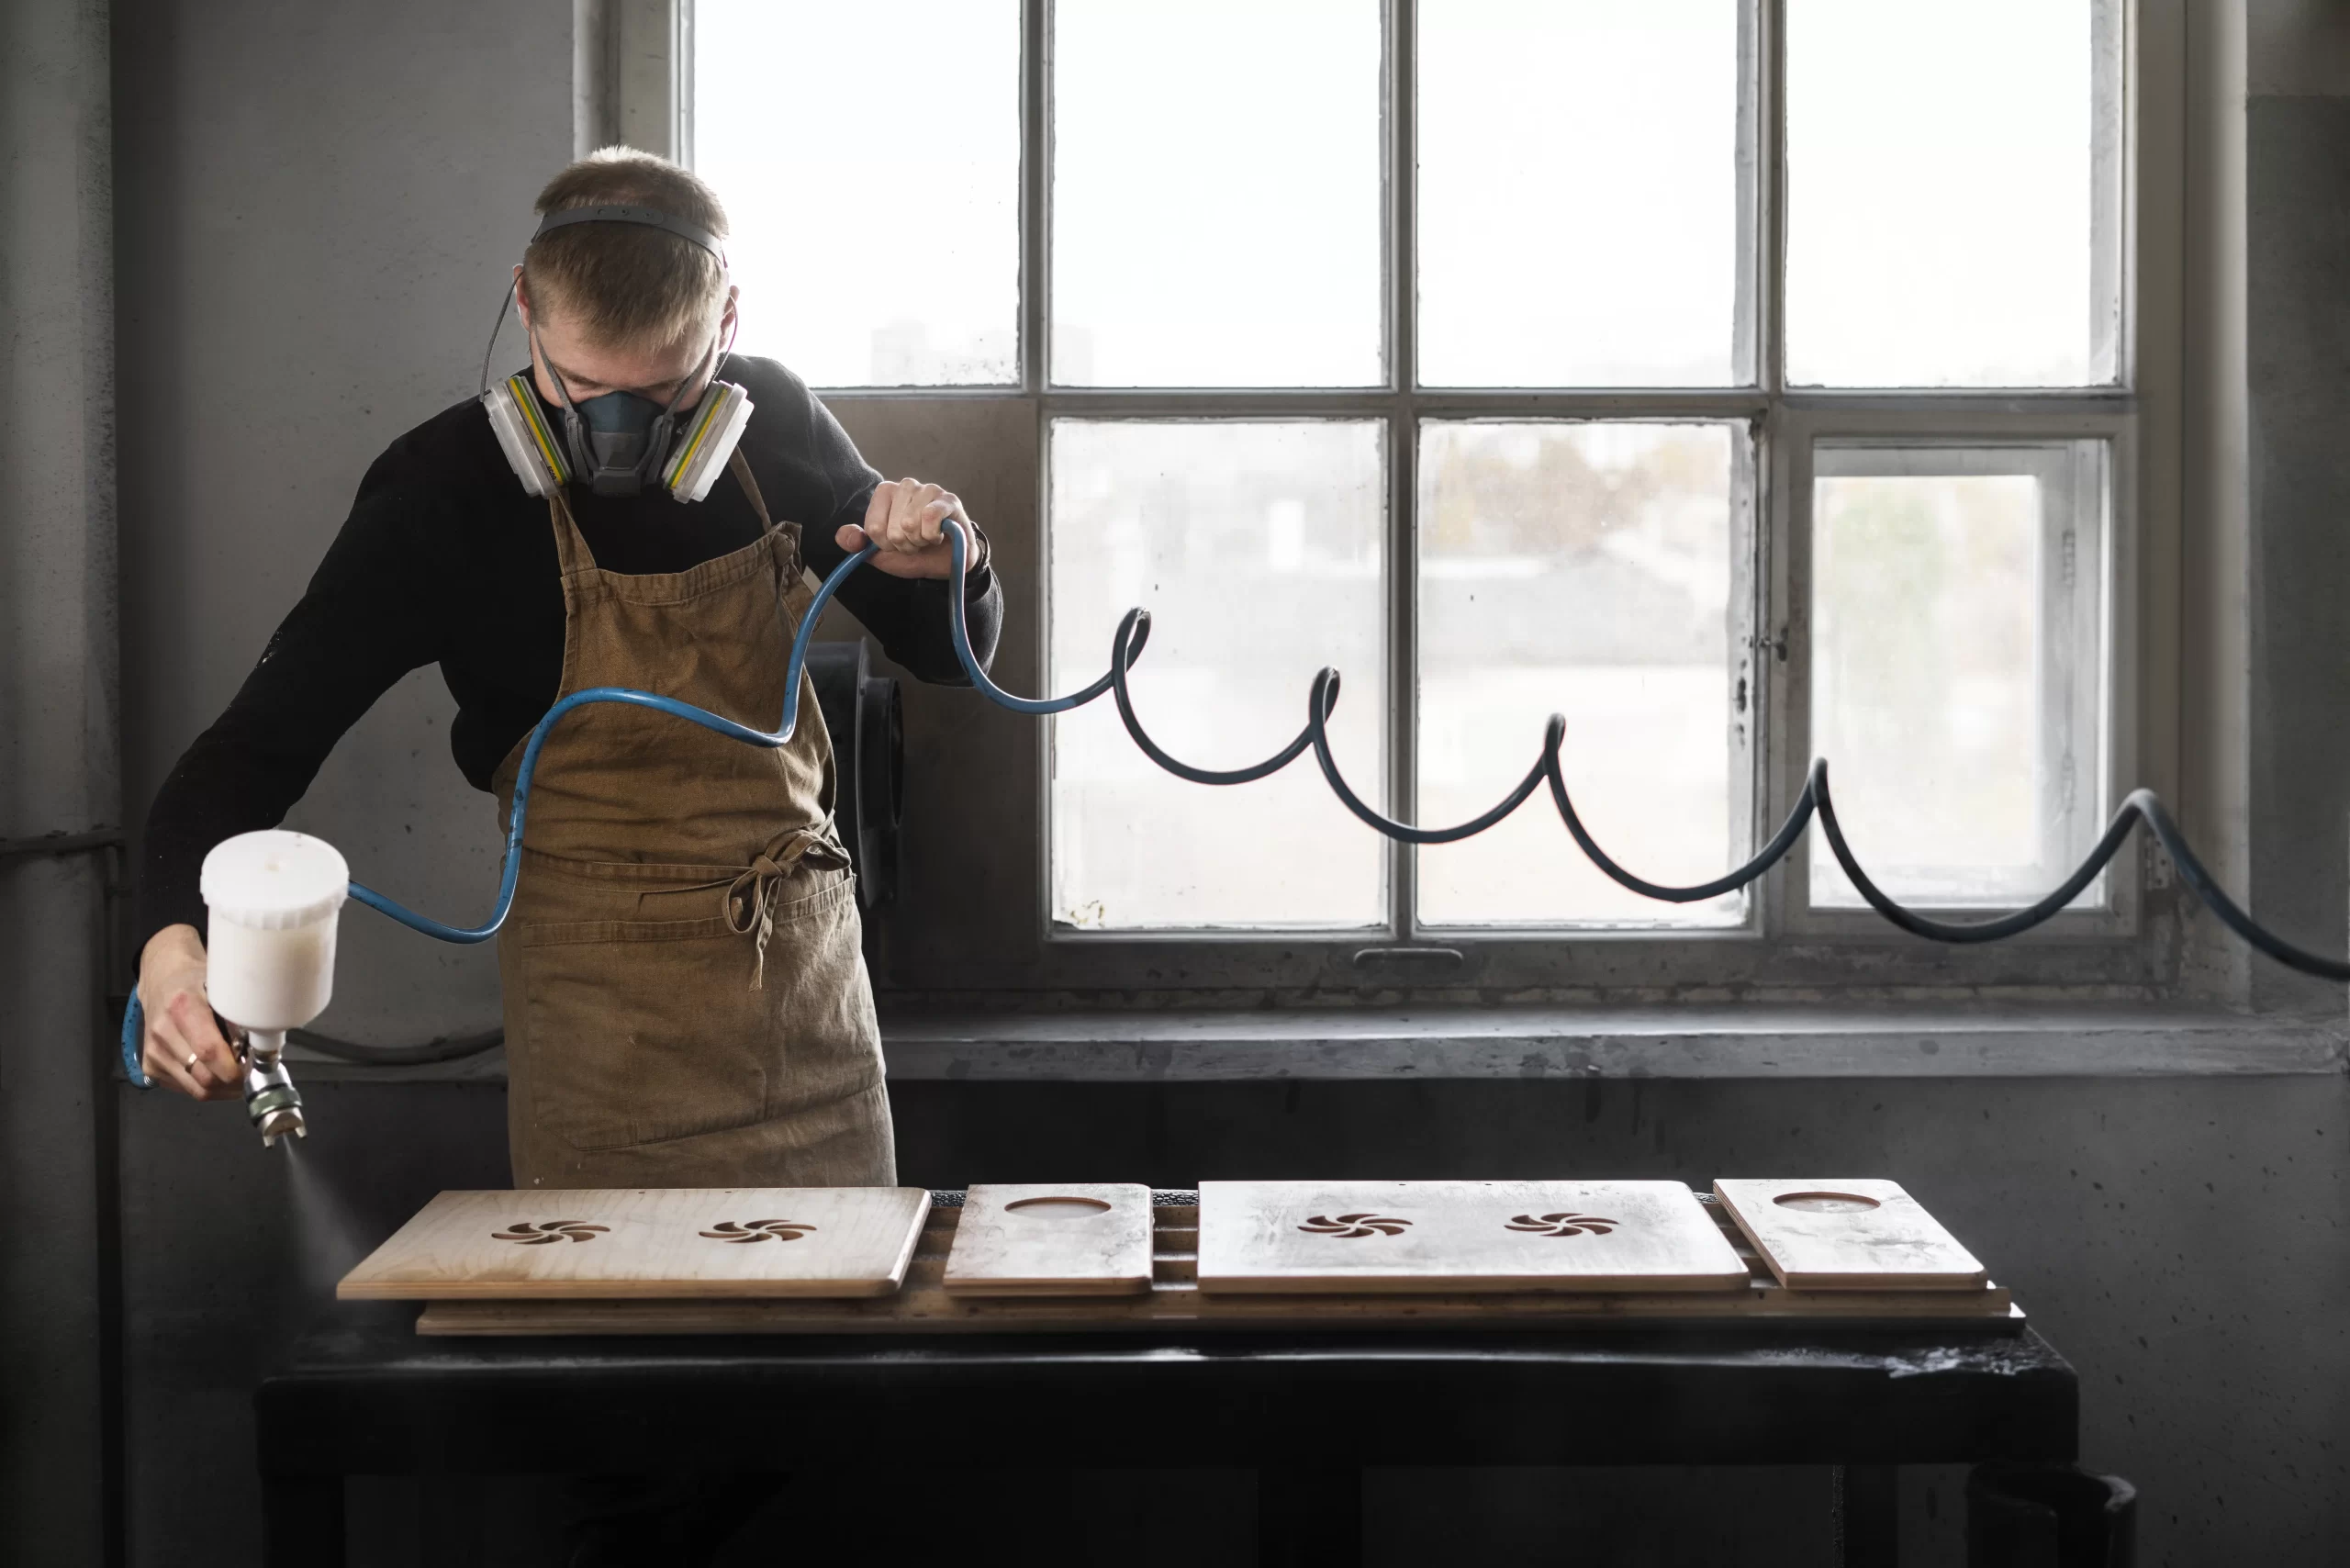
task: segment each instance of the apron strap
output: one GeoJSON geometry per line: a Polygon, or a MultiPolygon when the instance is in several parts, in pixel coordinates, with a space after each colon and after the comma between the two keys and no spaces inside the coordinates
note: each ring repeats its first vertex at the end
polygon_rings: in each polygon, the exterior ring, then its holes
{"type": "MultiPolygon", "coordinates": [[[[563,487],[551,490],[548,498],[561,571],[565,575],[597,569],[597,564],[577,526],[563,487]]],[[[778,525],[769,514],[748,463],[738,448],[730,457],[729,466],[760,522],[763,535],[781,532],[787,543],[789,559],[784,565],[784,580],[795,577],[801,564],[800,530],[797,524],[778,525]]]]}
{"type": "Polygon", "coordinates": [[[803,565],[800,526],[795,523],[777,524],[769,513],[750,466],[738,445],[729,457],[729,468],[750,503],[762,526],[763,533],[781,532],[786,542],[789,558],[779,564],[779,582],[787,584],[797,578],[803,565]]]}
{"type": "Polygon", "coordinates": [[[597,569],[597,564],[578,528],[568,503],[565,487],[559,485],[550,490],[548,498],[561,573],[566,577],[597,569]]]}
{"type": "Polygon", "coordinates": [[[739,935],[755,935],[755,965],[750,990],[763,990],[765,950],[773,931],[776,908],[783,882],[802,868],[849,869],[851,860],[826,823],[820,827],[791,829],[755,857],[727,889],[725,905],[729,928],[739,935]]]}

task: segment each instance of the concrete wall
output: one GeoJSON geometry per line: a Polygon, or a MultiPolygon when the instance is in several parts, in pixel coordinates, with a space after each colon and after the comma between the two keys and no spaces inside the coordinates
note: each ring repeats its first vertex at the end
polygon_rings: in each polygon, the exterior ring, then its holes
{"type": "MultiPolygon", "coordinates": [[[[115,8],[119,240],[126,790],[136,823],[170,766],[232,695],[342,522],[365,466],[397,434],[476,391],[483,351],[539,185],[571,155],[571,7],[562,0],[485,6],[454,0],[282,5],[262,0],[122,0],[115,8]]],[[[475,909],[495,884],[499,835],[491,801],[464,784],[447,757],[447,722],[454,709],[434,669],[403,680],[345,740],[289,824],[320,834],[403,900],[438,910],[475,909]]],[[[362,1040],[479,1030],[497,1021],[495,959],[487,950],[415,942],[381,921],[352,921],[326,1031],[362,1040]]],[[[524,352],[509,323],[504,353],[518,364],[524,352]]]]}
{"type": "MultiPolygon", "coordinates": [[[[926,1182],[1098,1176],[1175,1183],[1243,1173],[1709,1175],[1731,1170],[1885,1170],[1908,1182],[1988,1257],[2083,1373],[2086,1458],[2142,1485],[2145,1562],[2331,1563],[2350,1549],[2344,1167],[2350,1094],[2338,1078],[2263,1080],[900,1085],[897,1096],[905,1179],[926,1182]]],[[[226,700],[339,522],[363,466],[391,435],[472,389],[482,341],[537,182],[572,149],[571,6],[121,0],[114,12],[127,802],[134,820],[180,748],[226,700]]],[[[2345,895],[2341,724],[2342,469],[2324,441],[2350,414],[2341,335],[2344,140],[2337,6],[2272,5],[2231,13],[2232,57],[2192,6],[2188,42],[2239,146],[2235,264],[2254,284],[2237,352],[2194,362],[2249,378],[2247,572],[2188,587],[2236,605],[2249,650],[2221,694],[2249,715],[2236,766],[2254,906],[2314,946],[2339,947],[2345,895]]],[[[494,1083],[312,1082],[318,1136],[295,1165],[263,1160],[234,1111],[118,1092],[132,1560],[173,1564],[250,1562],[257,1540],[246,1399],[259,1369],[323,1298],[334,1271],[437,1188],[499,1180],[503,1092],[494,1083]]],[[[1639,1499],[1723,1522],[1669,1540],[1587,1476],[1385,1476],[1371,1490],[1382,1561],[1818,1562],[1818,1475],[1650,1477],[1639,1499]]],[[[445,762],[446,697],[430,671],[408,680],[348,741],[298,817],[430,908],[474,909],[494,879],[490,812],[445,762]]],[[[360,1038],[405,1038],[489,1022],[495,989],[486,959],[352,920],[330,1026],[360,1038]]],[[[496,1503],[464,1488],[366,1487],[360,1527],[374,1561],[484,1561],[496,1503]]],[[[911,704],[917,809],[950,792],[939,758],[976,743],[1014,811],[1032,796],[1035,754],[1018,721],[924,694],[911,704]]],[[[49,1485],[60,1517],[89,1529],[92,1401],[62,1384],[47,1392],[50,1470],[10,1473],[49,1485]]],[[[1002,866],[982,848],[909,868],[909,897],[979,899],[1026,923],[1034,866],[1002,866]]],[[[1238,1557],[1246,1490],[1207,1474],[1177,1529],[1163,1505],[1147,1517],[1201,1562],[1238,1557]]],[[[1037,546],[1015,465],[984,476],[1005,569],[1033,585],[1037,546]]],[[[1953,1560],[1954,1478],[1913,1476],[1907,1518],[1923,1562],[1953,1560]]],[[[63,1039],[92,986],[66,946],[38,951],[63,1039]]],[[[10,1274],[9,1323],[95,1310],[10,1274]]],[[[1134,1538],[1147,1495],[1110,1488],[1102,1539],[1134,1538]]],[[[872,413],[858,427],[875,445],[921,454],[921,431],[872,413]]],[[[45,1159],[73,1140],[23,1141],[12,1118],[8,1147],[45,1159]]],[[[59,1376],[95,1378],[92,1356],[68,1343],[59,1376]]],[[[68,1238],[96,1226],[86,1206],[56,1210],[68,1238]]],[[[958,486],[984,454],[936,454],[958,486]]],[[[10,1115],[38,1120],[14,1075],[10,1115]]],[[[2225,253],[2200,279],[2224,297],[2225,253]]],[[[10,205],[11,263],[28,230],[10,205]]]]}
{"type": "MultiPolygon", "coordinates": [[[[539,184],[571,154],[571,6],[565,0],[487,6],[456,0],[286,5],[266,0],[118,0],[113,15],[118,219],[126,752],[121,766],[134,825],[180,751],[225,704],[335,533],[367,464],[395,435],[475,390],[483,348],[539,184]]],[[[131,1561],[157,1563],[257,1562],[247,1409],[253,1369],[287,1323],[276,1303],[319,1280],[299,1271],[283,1163],[265,1165],[235,1112],[140,1100],[126,1088],[125,1206],[130,1226],[127,1362],[131,1561]]],[[[404,680],[346,740],[292,823],[329,837],[399,894],[437,909],[474,908],[497,879],[494,808],[459,778],[446,754],[451,700],[430,669],[404,680]]],[[[408,940],[383,921],[348,922],[336,1003],[319,1025],[355,1038],[420,1038],[494,1025],[498,992],[489,953],[408,940]]],[[[388,1126],[339,1153],[367,1159],[363,1190],[416,1199],[441,1186],[503,1182],[502,1108],[467,1114],[486,1096],[397,1091],[388,1126]]],[[[328,1090],[318,1114],[341,1121],[328,1090]]]]}
{"type": "MultiPolygon", "coordinates": [[[[15,0],[0,8],[0,840],[86,832],[120,823],[117,731],[109,119],[104,6],[88,0],[15,0]]],[[[0,1229],[0,1561],[94,1562],[103,1552],[110,1506],[109,1357],[111,1108],[93,1057],[104,980],[104,890],[111,857],[83,854],[0,861],[0,995],[6,996],[10,1036],[0,1053],[0,1191],[9,1219],[0,1229]]]]}
{"type": "MultiPolygon", "coordinates": [[[[2251,660],[2254,849],[2250,874],[2255,907],[2294,938],[2323,944],[2336,938],[2350,890],[2350,734],[2340,719],[2350,708],[2350,653],[2340,591],[2350,579],[2350,7],[2311,4],[2255,6],[2244,129],[2248,492],[2255,527],[2251,534],[2251,660]]],[[[2316,997],[2315,990],[2264,978],[2273,997],[2316,997]]]]}

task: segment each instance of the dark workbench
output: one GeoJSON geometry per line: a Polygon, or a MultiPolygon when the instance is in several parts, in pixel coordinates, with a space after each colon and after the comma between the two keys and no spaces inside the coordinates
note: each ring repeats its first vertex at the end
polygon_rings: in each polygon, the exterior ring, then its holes
{"type": "Polygon", "coordinates": [[[932,1454],[1016,1454],[1024,1465],[1091,1467],[1260,1466],[1264,1562],[1348,1562],[1360,1551],[1360,1468],[1393,1465],[1826,1464],[1840,1467],[1847,1564],[1894,1562],[1893,1467],[1906,1463],[2072,1461],[2078,1433],[2076,1374],[2037,1333],[1787,1328],[1392,1333],[1255,1333],[514,1339],[418,1338],[413,1306],[345,1304],[299,1345],[255,1394],[272,1565],[342,1562],[342,1478],[356,1474],[577,1473],[836,1465],[842,1453],[901,1454],[909,1432],[932,1454]]]}

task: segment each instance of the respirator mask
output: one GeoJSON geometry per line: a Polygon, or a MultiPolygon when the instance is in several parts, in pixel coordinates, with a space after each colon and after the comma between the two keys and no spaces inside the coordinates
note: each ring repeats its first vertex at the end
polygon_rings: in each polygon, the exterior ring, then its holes
{"type": "MultiPolygon", "coordinates": [[[[743,386],[711,377],[698,405],[679,414],[678,406],[722,355],[718,342],[665,406],[630,391],[606,393],[573,403],[559,374],[550,370],[560,405],[560,422],[548,415],[528,370],[492,386],[488,367],[515,290],[509,287],[483,364],[481,399],[502,450],[529,495],[546,496],[575,479],[585,479],[598,495],[634,496],[655,482],[683,502],[703,499],[737,445],[754,407],[743,386]]],[[[698,226],[654,208],[599,205],[548,214],[532,236],[532,244],[554,229],[579,222],[623,222],[661,229],[704,248],[724,263],[715,238],[698,226]]]]}

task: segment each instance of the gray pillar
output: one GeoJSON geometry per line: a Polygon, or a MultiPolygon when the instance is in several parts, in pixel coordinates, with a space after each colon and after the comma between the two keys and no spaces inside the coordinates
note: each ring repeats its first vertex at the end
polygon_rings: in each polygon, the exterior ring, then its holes
{"type": "MultiPolygon", "coordinates": [[[[2252,846],[2248,884],[2253,913],[2288,939],[2329,955],[2343,952],[2346,811],[2350,811],[2350,647],[2343,609],[2350,588],[2350,462],[2344,458],[2344,432],[2350,428],[2350,7],[2311,0],[2257,0],[2251,7],[2244,120],[2247,486],[2250,501],[2252,846]]],[[[2264,964],[2255,969],[2255,1002],[2266,1010],[2338,1011],[2342,989],[2264,964]]]]}
{"type": "MultiPolygon", "coordinates": [[[[119,824],[112,396],[111,182],[108,7],[99,0],[10,0],[0,7],[0,839],[82,833],[119,824]]],[[[106,857],[87,853],[0,859],[0,996],[6,998],[7,1033],[0,1053],[0,1562],[99,1563],[108,1551],[108,1378],[101,1325],[100,1175],[110,1147],[93,1066],[100,1031],[106,857]]]]}

